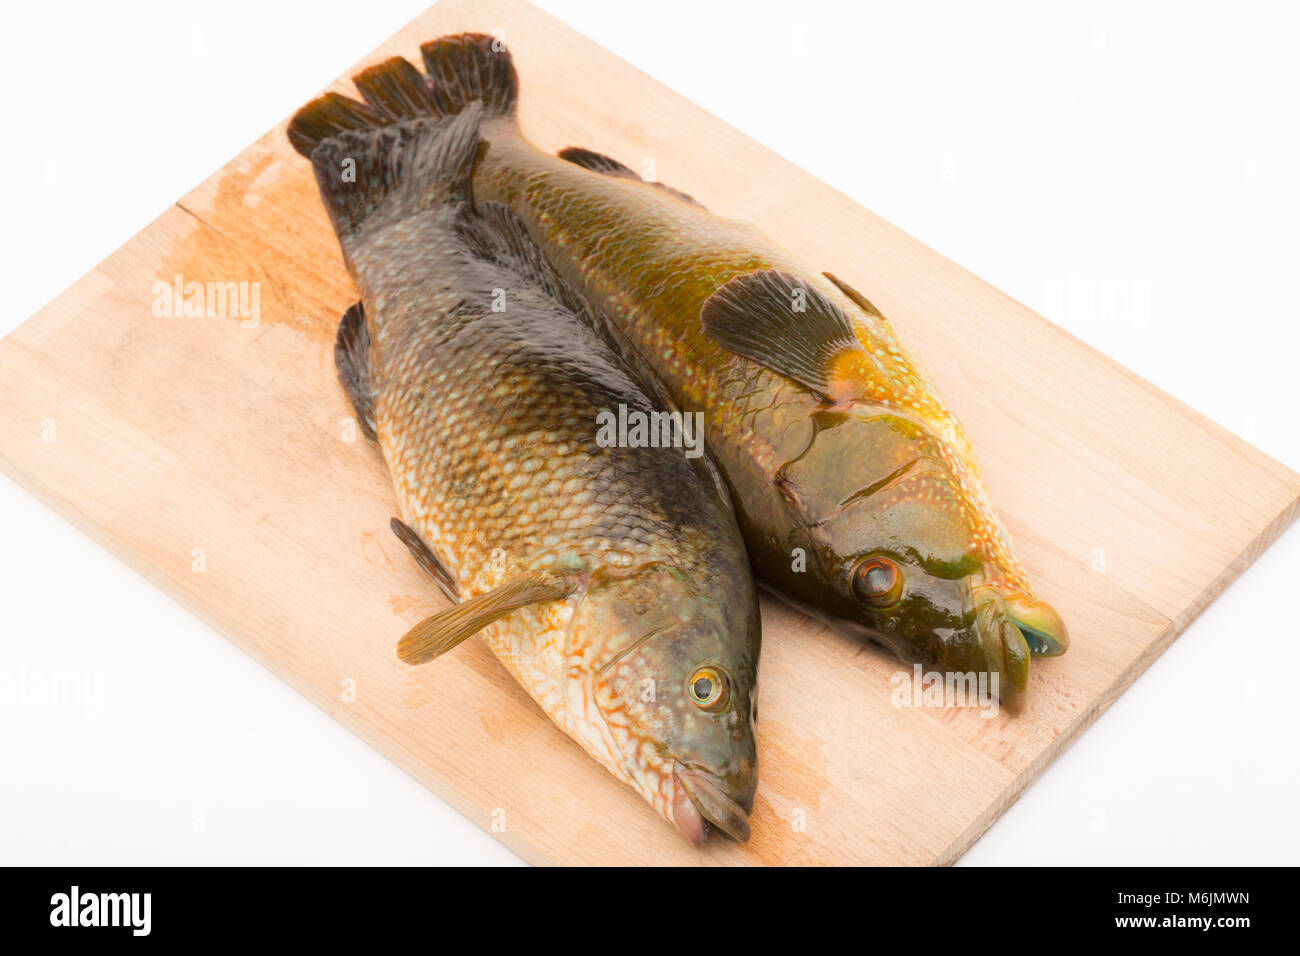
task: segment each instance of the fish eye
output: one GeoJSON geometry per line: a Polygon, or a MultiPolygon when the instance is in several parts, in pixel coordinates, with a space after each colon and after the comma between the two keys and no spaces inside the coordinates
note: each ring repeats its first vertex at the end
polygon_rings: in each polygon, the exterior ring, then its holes
{"type": "Polygon", "coordinates": [[[878,555],[867,558],[858,565],[853,574],[852,587],[855,598],[861,603],[874,608],[883,609],[894,606],[900,600],[902,592],[902,574],[897,564],[889,558],[878,555]]]}
{"type": "Polygon", "coordinates": [[[697,669],[690,677],[688,683],[688,691],[693,702],[696,706],[709,711],[717,711],[725,707],[729,699],[729,683],[724,673],[712,666],[704,666],[697,669]]]}

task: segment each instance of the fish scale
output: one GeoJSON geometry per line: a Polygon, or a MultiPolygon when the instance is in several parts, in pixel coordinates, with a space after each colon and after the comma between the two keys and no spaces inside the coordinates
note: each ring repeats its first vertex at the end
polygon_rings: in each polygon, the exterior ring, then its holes
{"type": "Polygon", "coordinates": [[[335,350],[341,378],[363,422],[372,429],[392,476],[398,513],[393,530],[457,604],[415,625],[398,644],[401,659],[423,664],[476,633],[553,721],[616,777],[638,790],[652,807],[698,844],[711,826],[745,840],[757,780],[753,724],[759,633],[757,598],[734,514],[711,462],[680,447],[628,447],[599,439],[599,418],[622,409],[644,415],[673,410],[659,383],[635,360],[611,325],[550,268],[516,216],[500,204],[472,201],[468,180],[479,142],[477,109],[447,120],[395,124],[329,93],[298,112],[289,136],[312,164],[362,302],[344,316],[335,350]],[[355,178],[339,174],[353,163],[355,178]]]}
{"type": "Polygon", "coordinates": [[[980,678],[1014,710],[1028,685],[1030,655],[1063,654],[1069,633],[1052,607],[1037,597],[1000,523],[967,436],[884,316],[858,291],[784,250],[751,224],[716,216],[677,190],[645,181],[617,160],[578,146],[551,157],[526,142],[514,118],[518,85],[509,52],[489,37],[463,33],[422,46],[433,111],[451,113],[478,99],[488,104],[482,128],[487,145],[472,175],[476,194],[505,204],[522,218],[557,270],[610,316],[684,409],[705,414],[707,440],[731,493],[751,560],[762,583],[775,593],[859,640],[888,647],[905,659],[980,678]]]}

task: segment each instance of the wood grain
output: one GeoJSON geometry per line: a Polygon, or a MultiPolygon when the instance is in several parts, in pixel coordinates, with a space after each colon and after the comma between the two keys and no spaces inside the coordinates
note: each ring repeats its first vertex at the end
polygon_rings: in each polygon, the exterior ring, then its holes
{"type": "Polygon", "coordinates": [[[714,841],[698,852],[555,729],[478,641],[420,670],[395,660],[395,639],[440,599],[386,527],[394,508],[390,483],[376,449],[350,437],[350,411],[334,378],[331,345],[338,316],[355,298],[306,164],[287,146],[282,125],[252,145],[0,344],[0,465],[468,816],[531,861],[551,863],[946,863],[956,859],[1086,726],[1298,515],[1299,476],[549,17],[516,0],[443,0],[357,66],[397,53],[416,59],[418,43],[448,32],[504,30],[521,73],[521,125],[541,148],[582,144],[630,162],[653,156],[661,177],[722,214],[750,218],[794,251],[853,282],[891,317],[969,430],[1008,529],[1040,592],[1069,622],[1074,646],[1064,659],[1035,662],[1029,704],[1021,717],[890,706],[894,661],[856,646],[773,601],[764,601],[760,788],[748,846],[714,841]],[[153,315],[154,282],[259,282],[261,321],[153,315]],[[1006,365],[1037,370],[1011,395],[999,385],[1006,365]]]}

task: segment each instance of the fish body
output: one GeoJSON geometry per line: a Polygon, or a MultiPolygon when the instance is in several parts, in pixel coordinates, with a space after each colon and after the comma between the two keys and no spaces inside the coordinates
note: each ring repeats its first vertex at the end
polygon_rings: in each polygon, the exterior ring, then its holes
{"type": "Polygon", "coordinates": [[[697,844],[713,824],[736,839],[746,839],[756,782],[754,727],[759,624],[755,591],[733,512],[708,458],[689,459],[682,449],[608,446],[597,439],[600,415],[622,408],[647,414],[665,411],[666,394],[602,316],[552,270],[517,217],[502,205],[472,199],[469,175],[480,151],[478,104],[450,118],[400,123],[330,94],[300,110],[290,127],[290,140],[310,159],[361,301],[343,317],[336,346],[338,370],[365,432],[376,439],[392,474],[399,514],[393,529],[456,605],[413,627],[398,646],[408,664],[427,661],[476,633],[556,724],[697,844]]]}
{"type": "Polygon", "coordinates": [[[405,63],[407,87],[389,82],[404,61],[391,60],[355,78],[369,106],[394,116],[453,113],[473,98],[486,106],[481,133],[488,144],[472,175],[476,194],[505,204],[518,214],[557,270],[610,316],[684,410],[704,412],[708,444],[730,489],[749,554],[759,579],[774,592],[860,640],[887,646],[909,661],[989,676],[1004,702],[1017,707],[1028,680],[1030,654],[1055,655],[1068,647],[1067,628],[1053,609],[1037,598],[997,518],[967,436],[882,314],[860,292],[781,248],[753,225],[713,215],[682,192],[642,180],[617,161],[579,147],[551,157],[526,142],[513,119],[519,84],[508,53],[491,37],[466,33],[422,46],[427,78],[405,63]]]}

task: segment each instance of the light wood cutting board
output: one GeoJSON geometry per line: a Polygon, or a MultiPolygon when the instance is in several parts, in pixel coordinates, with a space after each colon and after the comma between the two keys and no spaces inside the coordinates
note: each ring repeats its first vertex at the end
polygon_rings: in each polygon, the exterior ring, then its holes
{"type": "Polygon", "coordinates": [[[904,668],[765,598],[759,788],[751,842],[744,848],[715,839],[698,852],[561,734],[476,640],[425,668],[409,669],[394,658],[395,638],[441,600],[386,527],[395,503],[379,453],[356,435],[333,371],[332,344],[338,317],[355,298],[307,166],[277,128],[239,155],[0,344],[0,465],[528,861],[557,863],[951,863],[1086,726],[1297,516],[1299,476],[544,14],[517,0],[443,0],[357,66],[397,53],[417,61],[420,42],[460,30],[504,31],[520,71],[523,131],[544,149],[581,144],[636,164],[654,156],[661,177],[721,214],[752,219],[783,244],[861,289],[893,320],[970,432],[1001,514],[1040,592],[1069,622],[1074,646],[1065,658],[1034,663],[1028,706],[1021,715],[891,707],[891,676],[904,668]],[[258,282],[260,319],[155,316],[155,282],[258,282]],[[999,369],[1034,368],[1009,398],[999,369]]]}

